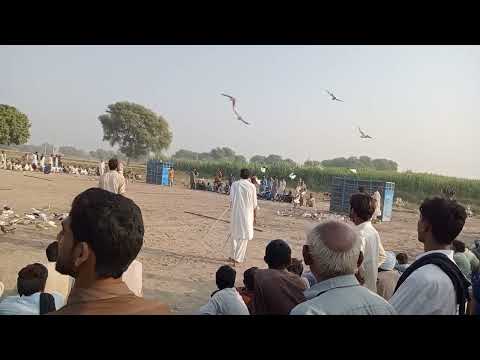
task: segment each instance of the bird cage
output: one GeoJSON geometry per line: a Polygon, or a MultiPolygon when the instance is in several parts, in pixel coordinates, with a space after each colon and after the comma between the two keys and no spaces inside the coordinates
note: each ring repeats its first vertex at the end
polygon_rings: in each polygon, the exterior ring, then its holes
{"type": "Polygon", "coordinates": [[[154,159],[147,160],[147,166],[146,183],[151,184],[164,185],[168,185],[168,174],[170,169],[173,165],[171,162],[154,159]]]}
{"type": "Polygon", "coordinates": [[[382,201],[381,202],[381,221],[391,221],[395,184],[396,183],[382,181],[368,180],[364,180],[356,178],[342,177],[334,177],[331,187],[330,211],[337,213],[348,214],[350,210],[350,198],[352,194],[359,192],[359,188],[363,186],[365,188],[365,192],[371,195],[378,189],[380,193],[382,201]]]}

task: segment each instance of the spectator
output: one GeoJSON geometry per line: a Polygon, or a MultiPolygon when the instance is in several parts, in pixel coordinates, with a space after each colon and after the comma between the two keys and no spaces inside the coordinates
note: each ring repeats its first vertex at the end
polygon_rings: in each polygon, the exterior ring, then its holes
{"type": "Polygon", "coordinates": [[[480,265],[480,261],[477,257],[470,249],[466,248],[464,253],[470,263],[472,273],[479,272],[480,265]]]}
{"type": "Polygon", "coordinates": [[[396,255],[396,258],[397,262],[395,266],[395,269],[401,273],[402,273],[407,269],[410,264],[408,264],[408,256],[406,253],[402,252],[396,255]]]}
{"type": "Polygon", "coordinates": [[[60,294],[67,300],[74,283],[74,279],[69,276],[61,274],[55,270],[56,263],[58,255],[58,242],[56,241],[47,246],[46,253],[48,262],[46,265],[48,272],[48,276],[45,287],[45,292],[51,293],[55,292],[60,294]]]}
{"type": "Polygon", "coordinates": [[[255,296],[253,301],[252,310],[252,314],[265,314],[288,315],[294,307],[305,300],[303,293],[305,289],[305,284],[298,276],[287,271],[287,266],[291,265],[291,250],[288,244],[284,240],[272,240],[267,246],[264,259],[268,266],[268,269],[260,269],[255,272],[255,296]]]}
{"type": "Polygon", "coordinates": [[[466,278],[470,280],[472,271],[470,262],[466,255],[465,254],[466,247],[464,243],[463,242],[458,240],[453,240],[451,248],[454,252],[453,257],[454,261],[459,268],[465,276],[466,278]]]}
{"type": "Polygon", "coordinates": [[[244,287],[238,287],[237,290],[241,296],[244,302],[249,310],[250,311],[251,304],[253,300],[254,296],[254,277],[255,271],[259,269],[257,267],[253,267],[246,270],[243,275],[244,277],[243,281],[244,287]]]}
{"type": "Polygon", "coordinates": [[[6,297],[0,304],[0,315],[41,315],[54,310],[63,306],[65,301],[61,295],[57,294],[49,294],[44,292],[48,274],[47,268],[43,265],[38,263],[34,263],[25,267],[18,272],[17,285],[18,295],[6,297]]]}
{"type": "Polygon", "coordinates": [[[399,314],[452,315],[465,313],[465,304],[468,298],[468,291],[469,283],[454,262],[453,251],[449,249],[452,243],[462,230],[467,216],[465,209],[455,201],[438,197],[425,200],[420,207],[420,216],[417,227],[418,239],[424,246],[424,253],[418,256],[415,262],[409,266],[399,279],[395,292],[390,302],[399,314]]]}
{"type": "Polygon", "coordinates": [[[62,223],[62,229],[58,236],[58,257],[55,269],[62,274],[73,276],[76,280],[66,306],[53,314],[76,314],[80,315],[97,314],[165,314],[169,313],[168,307],[155,301],[149,300],[135,296],[123,282],[121,278],[123,274],[139,253],[143,244],[144,228],[142,216],[140,209],[131,199],[97,188],[91,188],[78,195],[73,201],[70,214],[62,223]]]}
{"type": "Polygon", "coordinates": [[[372,224],[371,219],[375,209],[375,201],[371,196],[365,193],[358,193],[352,195],[350,199],[350,217],[359,230],[362,241],[361,248],[364,257],[363,264],[365,286],[373,292],[377,291],[376,287],[379,265],[385,261],[386,257],[385,252],[379,234],[372,224]]]}
{"type": "Polygon", "coordinates": [[[227,265],[224,265],[217,270],[216,275],[216,282],[218,290],[213,293],[208,303],[200,308],[199,313],[203,315],[249,315],[249,311],[241,296],[234,287],[236,275],[236,271],[231,267],[227,265]]]}
{"type": "Polygon", "coordinates": [[[393,294],[397,283],[400,277],[400,273],[395,269],[396,261],[396,257],[393,252],[387,251],[386,254],[386,259],[380,266],[378,271],[377,286],[377,293],[381,296],[388,301],[393,294]]]}
{"type": "Polygon", "coordinates": [[[303,277],[303,269],[304,271],[303,263],[302,261],[296,258],[292,258],[291,263],[287,268],[288,271],[297,275],[304,281],[306,288],[310,288],[310,283],[308,279],[305,277],[303,277]]]}
{"type": "Polygon", "coordinates": [[[318,279],[318,283],[305,291],[306,301],[298,305],[291,311],[291,315],[392,315],[396,312],[383,298],[361,285],[356,278],[355,274],[363,259],[361,249],[362,241],[358,233],[350,226],[344,222],[328,221],[315,227],[307,236],[307,242],[303,249],[304,260],[318,279]]]}
{"type": "Polygon", "coordinates": [[[99,180],[99,188],[109,191],[115,194],[124,194],[126,191],[126,182],[122,172],[120,172],[119,163],[118,159],[110,159],[108,162],[109,171],[101,176],[99,180]]]}

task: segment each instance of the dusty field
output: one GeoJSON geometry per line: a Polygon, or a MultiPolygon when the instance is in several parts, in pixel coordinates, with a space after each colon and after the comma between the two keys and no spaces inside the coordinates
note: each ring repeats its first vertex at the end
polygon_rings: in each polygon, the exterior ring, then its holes
{"type": "MultiPolygon", "coordinates": [[[[214,277],[216,269],[224,263],[225,256],[224,247],[229,225],[218,221],[212,231],[206,234],[215,221],[187,214],[183,211],[190,211],[218,217],[228,205],[228,196],[186,189],[183,185],[184,178],[180,178],[177,185],[173,188],[137,183],[127,185],[127,193],[142,209],[146,231],[145,244],[138,258],[144,265],[144,297],[153,298],[169,304],[175,313],[190,313],[204,303],[215,288],[214,277]]],[[[47,176],[39,174],[27,174],[52,180],[48,181],[24,176],[20,173],[0,170],[0,206],[9,205],[19,214],[29,211],[31,207],[42,208],[48,206],[67,213],[73,197],[83,190],[97,185],[97,182],[86,177],[54,174],[47,176]]],[[[301,258],[305,227],[315,223],[311,220],[301,218],[277,216],[277,210],[291,205],[260,201],[260,212],[257,226],[264,232],[256,232],[255,237],[249,244],[246,263],[237,268],[237,283],[241,283],[243,270],[252,266],[264,267],[263,257],[266,244],[272,239],[283,238],[291,244],[294,256],[301,258]]],[[[15,292],[16,274],[21,267],[31,262],[45,262],[45,248],[55,237],[57,230],[52,228],[47,230],[37,229],[29,225],[19,225],[16,232],[11,234],[0,233],[0,279],[6,285],[6,295],[15,292]]],[[[416,239],[417,214],[403,211],[394,211],[392,222],[377,225],[386,250],[405,251],[412,258],[423,249],[416,239]]],[[[476,238],[480,238],[480,219],[469,219],[460,237],[469,244],[476,238]]],[[[328,209],[328,203],[317,201],[319,208],[328,209]]]]}

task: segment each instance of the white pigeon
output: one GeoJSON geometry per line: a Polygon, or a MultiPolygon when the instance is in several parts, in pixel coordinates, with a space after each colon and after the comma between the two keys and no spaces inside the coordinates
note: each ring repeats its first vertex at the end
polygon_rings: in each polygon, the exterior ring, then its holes
{"type": "Polygon", "coordinates": [[[290,173],[289,176],[290,179],[294,180],[296,178],[296,174],[292,173],[290,173]]]}
{"type": "Polygon", "coordinates": [[[238,112],[236,108],[236,98],[230,95],[222,93],[221,95],[226,97],[230,99],[232,103],[232,107],[235,114],[238,120],[242,121],[244,124],[249,125],[250,125],[250,123],[244,120],[238,112]]]}
{"type": "Polygon", "coordinates": [[[266,167],[261,167],[260,170],[262,173],[265,173],[267,169],[266,167]]]}
{"type": "Polygon", "coordinates": [[[336,97],[334,94],[327,90],[324,90],[332,97],[330,98],[334,101],[337,101],[344,102],[344,101],[336,97]]]}
{"type": "Polygon", "coordinates": [[[351,171],[353,173],[357,174],[357,170],[355,169],[349,169],[349,171],[351,171]]]}
{"type": "Polygon", "coordinates": [[[358,129],[360,133],[360,138],[365,139],[373,139],[372,137],[368,135],[364,132],[362,131],[360,127],[358,127],[358,129]]]}

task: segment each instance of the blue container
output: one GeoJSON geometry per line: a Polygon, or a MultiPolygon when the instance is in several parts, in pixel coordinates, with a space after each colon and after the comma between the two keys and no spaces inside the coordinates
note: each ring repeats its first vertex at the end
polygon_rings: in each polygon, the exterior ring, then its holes
{"type": "Polygon", "coordinates": [[[382,199],[381,209],[382,213],[381,218],[382,221],[391,221],[395,184],[396,183],[370,180],[363,180],[358,178],[340,177],[334,177],[331,189],[330,211],[336,213],[349,214],[350,208],[350,203],[349,201],[352,194],[357,193],[360,186],[364,186],[366,193],[373,194],[378,188],[382,199]]]}
{"type": "Polygon", "coordinates": [[[168,162],[164,162],[160,160],[155,160],[151,159],[153,160],[148,160],[147,165],[146,183],[151,184],[168,185],[168,173],[171,167],[172,167],[172,163],[168,162]]]}

